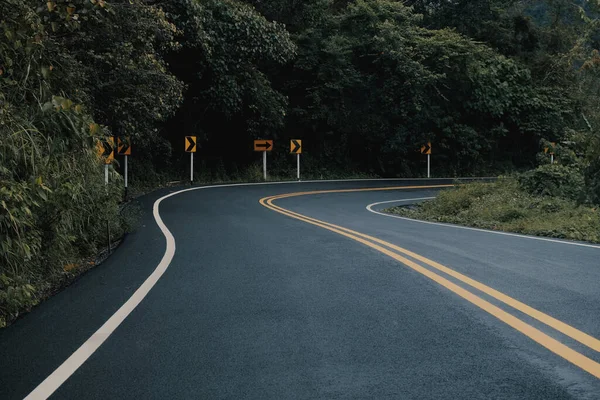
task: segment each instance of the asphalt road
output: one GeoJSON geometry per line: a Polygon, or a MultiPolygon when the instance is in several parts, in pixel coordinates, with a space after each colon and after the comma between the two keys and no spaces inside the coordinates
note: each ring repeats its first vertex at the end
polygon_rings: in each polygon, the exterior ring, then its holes
{"type": "MultiPolygon", "coordinates": [[[[52,399],[578,399],[600,399],[600,379],[594,375],[600,362],[600,286],[600,249],[386,217],[367,211],[367,204],[436,196],[436,188],[312,194],[274,199],[269,207],[265,198],[295,192],[409,186],[415,182],[381,181],[367,182],[310,183],[224,187],[190,191],[167,198],[160,203],[160,217],[173,236],[172,261],[137,307],[127,312],[117,329],[98,329],[122,307],[158,267],[169,246],[153,215],[153,202],[176,189],[159,191],[140,200],[145,212],[140,230],[129,235],[113,257],[0,333],[0,399],[23,399],[85,343],[83,353],[101,342],[97,350],[87,353],[67,376],[52,375],[51,381],[61,382],[52,399]]],[[[373,206],[379,210],[395,203],[373,206]]]]}

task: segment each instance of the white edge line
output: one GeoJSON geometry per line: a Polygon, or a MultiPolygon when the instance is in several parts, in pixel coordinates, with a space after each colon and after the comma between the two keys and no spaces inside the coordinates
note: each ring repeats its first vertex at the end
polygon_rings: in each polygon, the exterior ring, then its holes
{"type": "Polygon", "coordinates": [[[419,220],[381,212],[373,210],[372,207],[382,204],[394,203],[407,201],[430,200],[435,197],[427,198],[404,199],[389,201],[373,203],[366,206],[366,209],[372,213],[387,217],[426,224],[458,229],[468,230],[492,234],[515,237],[534,240],[563,244],[568,245],[600,249],[600,245],[596,245],[583,243],[565,241],[556,239],[532,236],[513,233],[489,230],[445,223],[441,223],[419,220]]]}
{"type": "MultiPolygon", "coordinates": [[[[160,262],[153,272],[122,306],[89,338],[70,356],[29,394],[23,400],[44,400],[51,396],[76,370],[80,368],[134,310],[148,294],[162,276],[169,266],[174,256],[176,247],[174,237],[162,220],[159,211],[159,207],[162,201],[179,194],[187,192],[205,189],[244,186],[273,185],[286,184],[313,183],[342,182],[371,181],[406,181],[425,180],[423,179],[410,179],[396,178],[394,179],[365,179],[331,180],[294,181],[274,182],[244,183],[201,186],[180,190],[164,196],[155,201],[153,208],[153,215],[156,222],[166,239],[166,247],[165,252],[160,262]]],[[[439,178],[443,179],[460,179],[458,178],[439,178]]]]}
{"type": "Polygon", "coordinates": [[[404,199],[387,201],[374,203],[367,206],[367,209],[372,212],[377,213],[377,212],[372,210],[370,207],[371,207],[382,204],[395,203],[399,202],[412,201],[431,200],[437,198],[435,197],[425,197],[421,198],[416,198],[404,199]]]}

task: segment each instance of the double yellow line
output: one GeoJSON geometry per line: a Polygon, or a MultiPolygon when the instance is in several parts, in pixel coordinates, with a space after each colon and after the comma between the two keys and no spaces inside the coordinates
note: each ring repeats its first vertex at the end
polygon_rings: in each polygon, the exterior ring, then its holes
{"type": "Polygon", "coordinates": [[[541,322],[563,334],[598,352],[600,351],[600,340],[581,331],[557,319],[471,278],[432,260],[383,240],[291,211],[274,204],[276,200],[293,197],[319,194],[418,189],[446,188],[454,185],[437,185],[433,186],[412,186],[315,191],[284,194],[262,198],[260,204],[272,210],[290,217],[331,231],[361,243],[378,251],[398,261],[406,266],[427,277],[487,312],[546,348],[596,377],[600,379],[600,364],[567,346],[520,319],[498,307],[470,291],[454,283],[443,276],[417,263],[418,261],[463,283],[541,322]]]}

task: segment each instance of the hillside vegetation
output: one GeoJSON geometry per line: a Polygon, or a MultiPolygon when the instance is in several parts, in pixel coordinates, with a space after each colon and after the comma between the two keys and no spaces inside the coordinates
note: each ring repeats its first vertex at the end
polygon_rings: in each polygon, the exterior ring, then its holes
{"type": "Polygon", "coordinates": [[[432,168],[435,176],[483,175],[524,171],[549,162],[542,149],[557,142],[557,163],[576,167],[582,204],[600,201],[599,25],[597,0],[405,0],[166,0],[161,2],[150,0],[1,0],[0,13],[0,327],[36,303],[66,274],[65,268],[101,249],[107,224],[116,237],[128,228],[119,210],[123,199],[123,158],[117,157],[110,167],[110,184],[104,185],[104,162],[96,155],[96,144],[108,136],[131,137],[130,186],[151,188],[168,181],[185,179],[189,166],[183,138],[187,135],[197,136],[196,174],[203,180],[257,179],[258,155],[251,150],[253,138],[276,140],[269,162],[272,176],[289,176],[294,162],[289,153],[289,138],[303,139],[303,170],[314,177],[359,173],[371,176],[418,177],[425,173],[425,159],[417,149],[430,140],[433,144],[432,168]]]}

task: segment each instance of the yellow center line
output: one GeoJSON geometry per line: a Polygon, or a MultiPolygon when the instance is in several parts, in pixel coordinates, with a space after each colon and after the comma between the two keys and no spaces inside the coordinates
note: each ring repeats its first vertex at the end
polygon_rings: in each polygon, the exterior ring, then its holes
{"type": "Polygon", "coordinates": [[[292,193],[266,197],[259,201],[262,205],[274,211],[302,221],[331,231],[359,242],[376,250],[396,260],[436,282],[489,313],[553,352],[600,379],[600,364],[576,351],[505,311],[432,271],[388,249],[392,249],[418,260],[467,284],[528,315],[597,351],[600,351],[600,341],[593,337],[571,326],[502,293],[434,261],[428,259],[415,253],[377,238],[313,218],[296,213],[273,204],[273,201],[285,198],[307,195],[333,193],[344,193],[370,191],[418,189],[447,187],[453,185],[442,185],[438,186],[370,188],[364,189],[348,189],[292,193]],[[386,247],[379,246],[378,243],[386,247]]]}
{"type": "MultiPolygon", "coordinates": [[[[467,284],[514,308],[551,327],[596,351],[600,351],[600,340],[581,331],[563,322],[540,311],[490,287],[443,265],[408,250],[374,237],[364,234],[336,225],[305,216],[282,208],[273,204],[272,201],[297,195],[302,195],[295,193],[277,196],[268,199],[268,203],[275,208],[303,218],[330,226],[383,245],[418,260],[467,284]]],[[[321,193],[323,192],[303,192],[303,195],[321,193]]]]}

